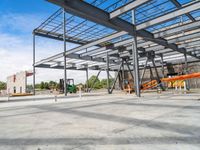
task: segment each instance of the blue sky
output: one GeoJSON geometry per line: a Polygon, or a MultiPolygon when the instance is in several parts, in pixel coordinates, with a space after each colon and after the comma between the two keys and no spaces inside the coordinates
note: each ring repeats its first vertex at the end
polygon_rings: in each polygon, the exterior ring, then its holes
{"type": "MultiPolygon", "coordinates": [[[[43,21],[47,18],[58,9],[58,7],[44,0],[0,0],[0,61],[0,80],[5,81],[7,76],[15,74],[17,72],[25,70],[32,70],[32,33],[33,29],[40,25],[42,21],[43,21]]],[[[37,41],[36,50],[36,54],[37,60],[41,60],[41,59],[46,57],[51,56],[57,53],[62,52],[62,47],[63,47],[62,43],[54,40],[50,40],[43,38],[38,38],[37,36],[36,43],[37,41]]],[[[36,69],[36,82],[52,80],[56,81],[63,77],[63,70],[40,69],[36,69]]],[[[75,83],[85,82],[86,77],[85,76],[85,72],[79,71],[68,71],[68,77],[72,78],[76,78],[75,83]]],[[[68,48],[70,48],[74,45],[68,43],[68,48]]],[[[90,70],[90,76],[96,72],[90,70]]],[[[104,72],[101,76],[101,79],[105,77],[104,72]]]]}

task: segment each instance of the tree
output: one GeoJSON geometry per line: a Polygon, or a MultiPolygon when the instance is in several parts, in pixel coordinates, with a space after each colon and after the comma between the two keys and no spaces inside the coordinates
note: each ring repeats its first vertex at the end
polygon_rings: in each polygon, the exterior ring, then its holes
{"type": "Polygon", "coordinates": [[[6,88],[6,83],[1,81],[0,82],[0,90],[5,90],[6,88]]]}
{"type": "MultiPolygon", "coordinates": [[[[89,86],[89,88],[92,88],[92,84],[94,89],[99,89],[102,88],[100,81],[98,78],[96,78],[96,76],[93,75],[93,76],[90,77],[88,81],[88,86],[89,86]],[[94,81],[95,81],[95,84],[94,84],[94,81]],[[96,80],[96,81],[95,81],[96,80]],[[93,84],[94,84],[94,85],[93,84]]],[[[87,83],[86,84],[87,84],[87,83]]]]}
{"type": "MultiPolygon", "coordinates": [[[[103,79],[102,78],[101,83],[102,88],[107,88],[107,79],[103,79]]],[[[114,80],[112,77],[111,79],[109,79],[110,86],[113,84],[114,80]]]]}
{"type": "Polygon", "coordinates": [[[49,84],[49,88],[51,89],[55,89],[59,86],[56,86],[59,84],[53,81],[50,81],[49,84]]]}
{"type": "Polygon", "coordinates": [[[40,89],[44,89],[45,86],[43,80],[40,84],[40,89]]]}
{"type": "Polygon", "coordinates": [[[46,82],[44,84],[44,89],[50,89],[49,84],[50,83],[46,82]]]}

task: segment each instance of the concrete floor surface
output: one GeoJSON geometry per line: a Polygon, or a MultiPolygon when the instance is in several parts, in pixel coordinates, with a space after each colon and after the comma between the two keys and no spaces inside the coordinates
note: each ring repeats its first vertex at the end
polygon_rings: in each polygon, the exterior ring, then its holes
{"type": "Polygon", "coordinates": [[[194,93],[185,95],[181,94],[163,93],[159,95],[154,93],[146,93],[139,99],[132,95],[118,94],[109,95],[105,94],[93,96],[86,96],[80,99],[76,97],[66,98],[63,97],[56,102],[52,99],[47,100],[8,102],[0,103],[0,150],[72,150],[200,150],[200,100],[199,102],[200,94],[194,93]]]}

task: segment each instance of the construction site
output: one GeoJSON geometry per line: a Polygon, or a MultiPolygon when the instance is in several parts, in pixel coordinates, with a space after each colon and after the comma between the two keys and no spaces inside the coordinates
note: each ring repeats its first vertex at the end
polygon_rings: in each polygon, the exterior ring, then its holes
{"type": "Polygon", "coordinates": [[[70,0],[47,0],[47,3],[57,6],[57,11],[52,13],[36,27],[32,30],[32,57],[32,71],[21,72],[7,78],[7,97],[0,97],[0,149],[39,150],[55,149],[84,150],[162,150],[200,150],[200,25],[200,0],[194,0],[70,0]],[[49,94],[43,95],[38,93],[36,86],[37,73],[36,69],[49,69],[55,71],[62,70],[63,78],[59,79],[59,88],[49,94]],[[62,49],[56,55],[37,60],[38,44],[41,37],[62,43],[62,49]],[[76,78],[69,78],[68,75],[71,70],[85,72],[85,85],[75,85],[76,78]],[[94,91],[94,86],[102,72],[106,73],[106,88],[94,91]],[[29,76],[33,77],[32,90],[27,90],[27,80],[29,76]],[[95,79],[89,83],[90,71],[96,71],[95,79]],[[77,46],[68,49],[70,43],[77,46]]]}

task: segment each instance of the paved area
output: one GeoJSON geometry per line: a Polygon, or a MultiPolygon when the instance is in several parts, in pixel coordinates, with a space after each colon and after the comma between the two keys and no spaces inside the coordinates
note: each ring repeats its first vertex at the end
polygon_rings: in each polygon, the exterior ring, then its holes
{"type": "Polygon", "coordinates": [[[200,150],[200,104],[200,94],[194,94],[183,95],[169,93],[157,94],[146,93],[143,97],[138,99],[132,95],[127,95],[123,94],[87,96],[80,99],[76,97],[66,98],[62,97],[56,102],[52,99],[47,100],[29,101],[4,102],[0,103],[0,150],[63,150],[91,150],[95,149],[102,150],[184,150],[200,150]]]}

